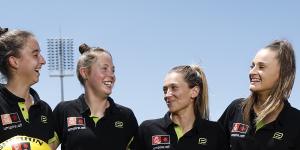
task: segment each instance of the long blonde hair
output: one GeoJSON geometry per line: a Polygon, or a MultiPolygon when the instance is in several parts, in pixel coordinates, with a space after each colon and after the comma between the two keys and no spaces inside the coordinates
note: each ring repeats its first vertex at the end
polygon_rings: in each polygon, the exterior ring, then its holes
{"type": "MultiPolygon", "coordinates": [[[[284,40],[276,40],[271,43],[265,47],[265,49],[269,49],[273,51],[277,52],[277,59],[280,65],[279,79],[275,85],[272,89],[267,99],[263,105],[262,104],[263,110],[259,113],[257,115],[256,122],[259,122],[264,120],[266,116],[278,110],[282,104],[284,100],[287,100],[290,96],[293,86],[295,78],[296,70],[296,63],[294,51],[292,46],[288,41],[284,40]]],[[[249,124],[250,120],[250,112],[252,108],[254,103],[257,101],[258,97],[256,93],[255,92],[251,92],[250,96],[245,101],[242,106],[244,110],[243,114],[244,122],[249,124]]]]}

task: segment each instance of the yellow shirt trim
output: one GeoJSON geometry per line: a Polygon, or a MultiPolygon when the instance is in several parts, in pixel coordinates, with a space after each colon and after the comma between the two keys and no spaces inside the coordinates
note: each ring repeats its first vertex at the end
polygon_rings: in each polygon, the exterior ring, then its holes
{"type": "Polygon", "coordinates": [[[56,132],[54,132],[54,136],[50,139],[48,140],[48,144],[50,144],[57,141],[57,143],[60,143],[58,136],[56,132]]]}
{"type": "Polygon", "coordinates": [[[174,127],[178,140],[183,136],[183,132],[181,127],[177,125],[174,126],[174,127]]]}
{"type": "Polygon", "coordinates": [[[256,131],[257,131],[263,127],[264,126],[265,126],[264,122],[262,121],[258,121],[260,122],[257,122],[255,126],[256,126],[256,131]]]}
{"type": "Polygon", "coordinates": [[[22,113],[22,115],[25,121],[28,122],[29,122],[29,114],[25,104],[25,102],[18,102],[18,105],[22,113]]]}
{"type": "Polygon", "coordinates": [[[99,117],[95,116],[90,116],[90,118],[92,118],[96,126],[97,122],[101,119],[99,117]]]}

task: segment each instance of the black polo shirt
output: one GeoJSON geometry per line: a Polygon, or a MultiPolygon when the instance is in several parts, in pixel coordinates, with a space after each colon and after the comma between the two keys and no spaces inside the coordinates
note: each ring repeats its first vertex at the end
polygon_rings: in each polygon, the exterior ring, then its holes
{"type": "Polygon", "coordinates": [[[0,85],[0,113],[1,117],[0,122],[0,143],[8,139],[17,135],[23,135],[37,138],[42,140],[46,142],[52,142],[54,135],[54,131],[52,111],[49,105],[40,99],[37,93],[32,89],[30,89],[30,93],[34,99],[34,104],[30,108],[28,112],[25,106],[25,99],[18,97],[12,93],[6,88],[2,85],[0,85]]]}
{"type": "Polygon", "coordinates": [[[130,143],[137,132],[138,126],[137,121],[132,110],[123,106],[114,103],[113,99],[109,97],[108,99],[110,106],[106,110],[103,117],[96,122],[93,119],[90,115],[90,110],[84,99],[83,93],[78,99],[70,101],[65,101],[58,104],[54,110],[54,116],[56,124],[56,129],[61,145],[62,150],[85,150],[92,149],[115,150],[121,150],[125,149],[130,143]]]}
{"type": "Polygon", "coordinates": [[[255,114],[253,110],[251,110],[251,123],[247,124],[243,123],[242,109],[241,105],[244,99],[237,99],[230,104],[221,117],[218,122],[224,127],[228,138],[230,139],[231,147],[232,150],[300,150],[300,111],[292,107],[287,100],[284,101],[284,105],[283,109],[278,116],[276,120],[270,123],[265,125],[261,128],[256,131],[256,128],[254,120],[255,118],[255,114]]]}
{"type": "Polygon", "coordinates": [[[137,149],[140,150],[200,150],[227,150],[229,146],[229,142],[226,142],[225,134],[220,125],[215,122],[210,121],[202,119],[199,117],[196,118],[193,128],[182,136],[178,141],[178,137],[174,128],[176,125],[171,121],[170,117],[170,113],[168,113],[162,118],[153,120],[149,120],[145,121],[140,125],[139,130],[139,134],[137,142],[137,149]]]}

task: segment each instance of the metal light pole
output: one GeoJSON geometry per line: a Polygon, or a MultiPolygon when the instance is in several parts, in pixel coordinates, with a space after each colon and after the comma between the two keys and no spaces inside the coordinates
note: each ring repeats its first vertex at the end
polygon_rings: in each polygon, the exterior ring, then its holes
{"type": "Polygon", "coordinates": [[[61,101],[64,101],[64,89],[63,78],[67,76],[73,76],[74,65],[73,46],[73,39],[64,39],[61,38],[57,39],[47,39],[48,51],[48,69],[50,72],[50,77],[60,77],[61,91],[61,101]]]}

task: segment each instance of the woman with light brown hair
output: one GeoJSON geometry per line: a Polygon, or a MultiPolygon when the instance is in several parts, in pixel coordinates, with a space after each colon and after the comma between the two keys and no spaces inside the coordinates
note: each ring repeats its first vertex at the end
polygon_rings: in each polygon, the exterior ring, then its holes
{"type": "Polygon", "coordinates": [[[138,124],[134,114],[131,109],[116,103],[111,96],[116,79],[115,72],[115,68],[112,56],[110,52],[104,49],[97,47],[91,47],[86,44],[82,44],[78,47],[81,54],[77,64],[77,76],[79,81],[84,88],[84,93],[80,95],[77,99],[62,102],[57,105],[53,112],[54,113],[55,127],[58,136],[57,145],[61,144],[61,150],[90,150],[94,149],[113,150],[121,150],[130,149],[132,145],[131,143],[133,140],[138,128],[138,124]]]}
{"type": "Polygon", "coordinates": [[[295,78],[296,70],[296,62],[293,47],[287,40],[275,40],[264,48],[258,51],[252,62],[251,68],[249,74],[251,94],[245,99],[238,99],[232,102],[218,121],[223,125],[230,141],[232,150],[281,150],[296,150],[300,149],[300,111],[294,108],[289,104],[288,99],[291,93],[295,78]]]}
{"type": "Polygon", "coordinates": [[[169,71],[165,77],[163,86],[164,98],[169,110],[168,111],[163,118],[144,121],[139,128],[139,134],[137,142],[137,150],[147,150],[158,149],[165,150],[169,149],[182,150],[227,150],[229,147],[225,134],[220,125],[215,122],[209,121],[208,96],[208,87],[205,74],[202,69],[197,65],[184,65],[180,66],[176,66],[169,71]]]}
{"type": "Polygon", "coordinates": [[[49,149],[48,144],[53,148],[53,144],[55,140],[54,135],[53,117],[51,108],[45,101],[41,100],[37,92],[31,87],[39,81],[40,71],[42,67],[46,62],[43,56],[42,56],[38,41],[34,35],[30,32],[22,30],[9,30],[6,28],[0,28],[0,72],[2,76],[6,80],[6,84],[0,84],[0,144],[0,149],[10,141],[14,141],[13,144],[18,144],[14,139],[20,138],[17,136],[26,136],[26,138],[38,139],[43,142],[45,146],[49,149]]]}

